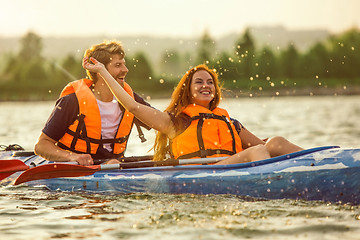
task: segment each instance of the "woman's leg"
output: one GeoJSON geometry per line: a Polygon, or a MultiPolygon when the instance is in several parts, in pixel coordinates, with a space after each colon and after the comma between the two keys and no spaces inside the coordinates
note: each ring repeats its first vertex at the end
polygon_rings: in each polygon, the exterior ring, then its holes
{"type": "Polygon", "coordinates": [[[303,150],[304,149],[292,143],[283,137],[277,136],[268,140],[265,145],[267,149],[271,156],[272,157],[274,157],[299,151],[303,150]]]}
{"type": "Polygon", "coordinates": [[[215,164],[223,165],[224,164],[231,164],[248,162],[266,159],[271,157],[265,145],[260,144],[255,146],[246,149],[233,155],[230,157],[215,164]]]}

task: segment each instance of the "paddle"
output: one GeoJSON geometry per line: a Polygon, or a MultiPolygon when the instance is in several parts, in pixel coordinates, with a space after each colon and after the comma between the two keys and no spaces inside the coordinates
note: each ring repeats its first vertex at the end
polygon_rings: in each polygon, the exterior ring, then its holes
{"type": "Polygon", "coordinates": [[[16,172],[19,171],[24,171],[30,168],[28,166],[23,162],[20,160],[0,160],[0,180],[4,179],[16,172]]]}
{"type": "Polygon", "coordinates": [[[84,166],[69,164],[57,163],[47,164],[32,168],[22,173],[17,179],[13,185],[17,185],[26,182],[35,180],[55,178],[66,177],[77,177],[91,175],[98,171],[105,170],[121,169],[138,168],[148,167],[171,166],[191,164],[196,164],[215,163],[222,160],[228,157],[218,157],[216,158],[188,159],[184,159],[176,160],[172,159],[163,161],[150,161],[127,163],[114,164],[102,165],[84,166]]]}
{"type": "Polygon", "coordinates": [[[26,157],[35,155],[34,151],[17,151],[15,152],[14,152],[12,156],[15,157],[26,157]]]}
{"type": "Polygon", "coordinates": [[[148,160],[152,160],[153,159],[153,155],[146,155],[144,156],[139,156],[123,157],[117,159],[121,162],[136,162],[148,160]]]}
{"type": "MultiPolygon", "coordinates": [[[[0,160],[0,181],[8,177],[18,171],[24,171],[31,168],[22,161],[18,159],[12,159],[10,160],[0,160]]],[[[138,156],[124,157],[117,159],[120,161],[125,163],[130,162],[137,162],[146,160],[150,160],[154,157],[151,155],[148,155],[144,156],[138,156]]],[[[94,162],[96,164],[100,164],[110,159],[95,159],[94,162]]],[[[25,152],[25,154],[23,155],[22,153],[18,154],[14,154],[13,156],[29,156],[29,154],[34,153],[32,152],[25,152]]],[[[63,164],[76,164],[76,162],[66,162],[63,164]]]]}

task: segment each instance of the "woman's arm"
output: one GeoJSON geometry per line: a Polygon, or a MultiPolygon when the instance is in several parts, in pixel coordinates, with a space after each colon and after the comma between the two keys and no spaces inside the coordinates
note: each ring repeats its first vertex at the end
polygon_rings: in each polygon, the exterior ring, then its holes
{"type": "Polygon", "coordinates": [[[88,62],[88,58],[86,56],[83,60],[83,67],[88,70],[94,72],[98,73],[104,80],[108,86],[111,91],[119,102],[121,104],[138,119],[150,127],[154,128],[156,130],[165,134],[170,138],[175,137],[176,132],[173,124],[168,114],[155,109],[136,102],[121,86],[111,75],[107,70],[104,65],[93,58],[90,59],[94,64],[88,62]]]}
{"type": "Polygon", "coordinates": [[[265,144],[265,142],[253,134],[244,127],[242,127],[240,132],[239,135],[242,142],[243,149],[247,149],[247,148],[261,144],[265,144]]]}
{"type": "Polygon", "coordinates": [[[237,119],[231,118],[230,118],[235,127],[235,128],[241,139],[243,149],[247,149],[247,148],[261,144],[265,144],[266,140],[262,140],[260,139],[245,128],[237,119]]]}

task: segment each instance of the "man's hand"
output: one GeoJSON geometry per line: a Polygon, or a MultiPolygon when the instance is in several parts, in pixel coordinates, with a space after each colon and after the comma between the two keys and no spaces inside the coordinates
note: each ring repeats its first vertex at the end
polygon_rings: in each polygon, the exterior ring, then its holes
{"type": "Polygon", "coordinates": [[[69,160],[75,162],[75,161],[78,162],[79,165],[85,166],[89,166],[94,164],[93,160],[90,154],[80,154],[72,153],[69,160]]]}

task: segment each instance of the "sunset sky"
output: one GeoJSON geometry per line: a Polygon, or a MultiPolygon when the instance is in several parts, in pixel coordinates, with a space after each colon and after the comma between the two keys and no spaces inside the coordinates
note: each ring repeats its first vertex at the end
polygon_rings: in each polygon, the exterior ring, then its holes
{"type": "Polygon", "coordinates": [[[0,37],[19,36],[31,30],[43,36],[105,35],[121,35],[125,36],[148,35],[178,37],[195,37],[201,35],[206,28],[214,38],[233,32],[239,33],[249,26],[271,26],[282,25],[289,30],[318,29],[324,29],[336,34],[352,27],[360,28],[360,1],[356,0],[227,0],[105,0],[61,0],[57,1],[49,0],[0,0],[0,37]]]}

